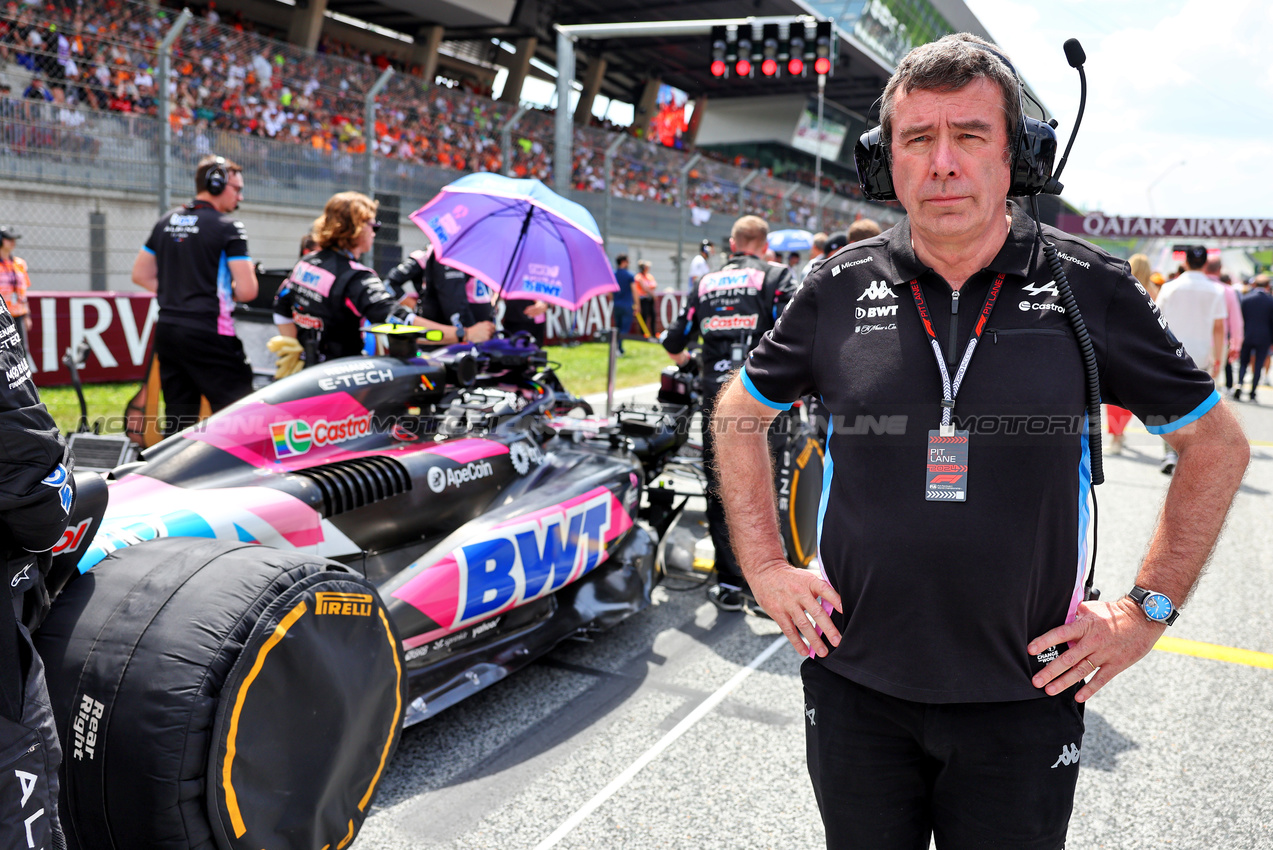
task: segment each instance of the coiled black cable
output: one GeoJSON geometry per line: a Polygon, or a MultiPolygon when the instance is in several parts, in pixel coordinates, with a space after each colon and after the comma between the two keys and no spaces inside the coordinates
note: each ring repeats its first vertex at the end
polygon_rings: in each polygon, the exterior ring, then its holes
{"type": "MultiPolygon", "coordinates": [[[[1042,248],[1058,292],[1058,300],[1065,310],[1079,347],[1084,369],[1091,481],[1094,486],[1104,483],[1102,443],[1101,399],[1099,369],[1091,339],[1074,297],[1056,248],[1044,238],[1041,228],[1037,198],[1031,197],[1037,237],[1042,248]]],[[[1099,599],[1100,591],[1093,586],[1097,551],[1097,529],[1096,496],[1094,488],[1091,493],[1093,504],[1093,538],[1090,569],[1085,584],[1085,600],[1099,599]]]]}
{"type": "Polygon", "coordinates": [[[1064,307],[1078,344],[1084,368],[1091,472],[1093,485],[1104,483],[1102,452],[1101,397],[1099,371],[1093,344],[1077,305],[1059,256],[1054,246],[1044,239],[1039,221],[1038,201],[1031,197],[1038,238],[1057,288],[1060,305],[1064,307]]]}

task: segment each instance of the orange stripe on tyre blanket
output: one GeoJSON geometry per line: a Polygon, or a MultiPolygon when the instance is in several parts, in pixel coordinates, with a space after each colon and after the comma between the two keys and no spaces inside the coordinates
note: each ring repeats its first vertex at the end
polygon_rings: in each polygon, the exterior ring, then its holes
{"type": "Polygon", "coordinates": [[[118,550],[67,588],[37,636],[38,648],[50,662],[49,688],[60,734],[67,743],[61,809],[71,846],[88,850],[129,847],[175,850],[207,845],[210,836],[225,850],[348,844],[361,826],[402,728],[407,687],[400,640],[373,586],[346,566],[314,556],[234,542],[174,538],[157,540],[118,550]]]}

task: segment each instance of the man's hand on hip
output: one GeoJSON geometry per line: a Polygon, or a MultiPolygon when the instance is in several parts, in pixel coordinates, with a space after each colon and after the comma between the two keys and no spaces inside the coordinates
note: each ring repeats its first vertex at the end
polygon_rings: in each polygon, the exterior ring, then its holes
{"type": "Polygon", "coordinates": [[[1085,702],[1116,676],[1148,654],[1167,626],[1150,621],[1138,605],[1127,596],[1111,602],[1084,602],[1079,605],[1074,621],[1051,630],[1031,642],[1026,650],[1035,656],[1051,647],[1069,643],[1069,648],[1032,678],[1032,684],[1050,695],[1058,694],[1091,674],[1096,673],[1076,695],[1076,701],[1085,702]]]}
{"type": "Polygon", "coordinates": [[[796,568],[784,561],[775,561],[745,570],[748,585],[764,612],[777,624],[799,654],[825,657],[829,652],[824,639],[833,647],[839,644],[841,635],[832,623],[824,603],[829,603],[836,611],[842,611],[841,599],[829,583],[810,571],[796,568]]]}

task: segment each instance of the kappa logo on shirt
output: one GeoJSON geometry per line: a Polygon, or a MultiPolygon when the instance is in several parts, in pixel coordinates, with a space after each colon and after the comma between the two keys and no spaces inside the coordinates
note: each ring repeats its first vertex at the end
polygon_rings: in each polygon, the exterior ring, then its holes
{"type": "Polygon", "coordinates": [[[888,281],[871,281],[870,285],[864,290],[857,300],[860,301],[867,298],[873,300],[877,300],[896,297],[889,287],[888,281]]]}

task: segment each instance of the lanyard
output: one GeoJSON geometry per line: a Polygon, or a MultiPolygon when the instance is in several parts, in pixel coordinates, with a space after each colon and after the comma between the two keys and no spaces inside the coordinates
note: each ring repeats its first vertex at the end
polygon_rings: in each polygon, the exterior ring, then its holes
{"type": "MultiPolygon", "coordinates": [[[[1005,279],[1005,275],[1000,272],[991,286],[952,383],[941,347],[933,328],[931,318],[917,279],[910,281],[911,291],[924,328],[929,338],[941,374],[943,391],[941,430],[942,436],[953,436],[954,432],[952,421],[955,400],[970,362],[1005,279]]],[[[956,289],[952,294],[952,323],[950,345],[952,366],[958,315],[959,293],[956,289]]]]}

